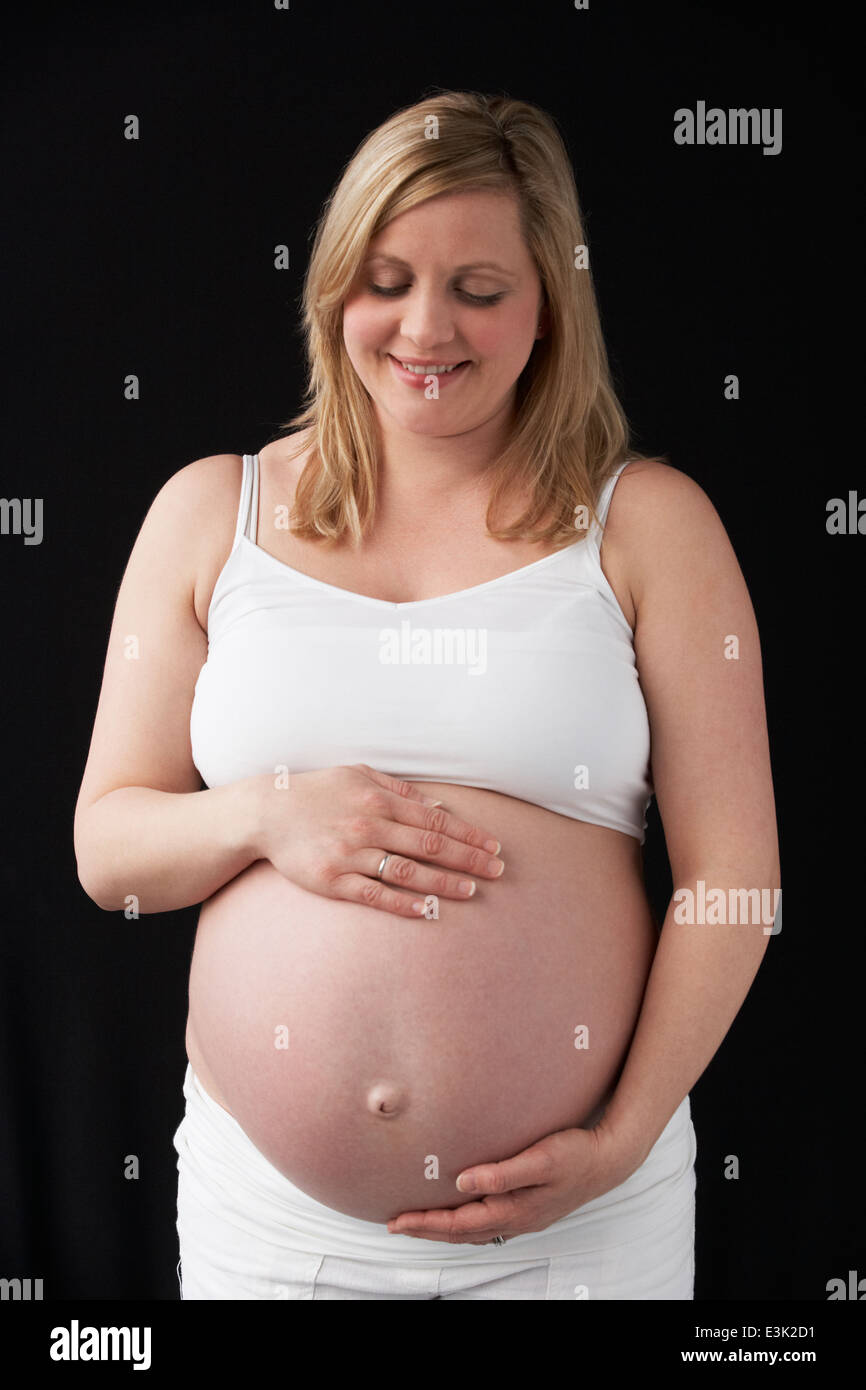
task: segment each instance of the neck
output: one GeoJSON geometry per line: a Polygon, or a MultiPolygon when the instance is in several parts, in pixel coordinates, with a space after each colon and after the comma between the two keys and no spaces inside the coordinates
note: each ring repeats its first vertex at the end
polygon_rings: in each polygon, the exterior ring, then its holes
{"type": "Polygon", "coordinates": [[[422,435],[399,426],[392,420],[379,418],[381,462],[377,483],[378,505],[382,515],[423,513],[424,509],[461,495],[467,498],[486,496],[488,489],[485,476],[505,448],[510,424],[510,410],[506,408],[472,430],[453,435],[422,435]]]}

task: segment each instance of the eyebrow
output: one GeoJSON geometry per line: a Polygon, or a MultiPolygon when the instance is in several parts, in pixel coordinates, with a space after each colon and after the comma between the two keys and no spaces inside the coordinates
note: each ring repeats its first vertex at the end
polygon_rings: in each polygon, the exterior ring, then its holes
{"type": "MultiPolygon", "coordinates": [[[[491,269],[513,280],[517,278],[514,274],[494,261],[479,261],[469,264],[465,264],[455,267],[456,273],[466,273],[474,270],[491,269]]],[[[407,269],[411,269],[408,263],[398,257],[384,253],[376,252],[370,254],[365,261],[380,260],[407,269]]]]}

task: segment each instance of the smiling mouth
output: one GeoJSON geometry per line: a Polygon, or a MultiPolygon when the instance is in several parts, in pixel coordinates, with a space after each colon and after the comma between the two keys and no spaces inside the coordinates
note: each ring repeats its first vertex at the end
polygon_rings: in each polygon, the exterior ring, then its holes
{"type": "Polygon", "coordinates": [[[388,357],[401,369],[421,378],[426,375],[449,376],[459,368],[470,364],[470,360],[466,359],[454,364],[448,364],[433,362],[429,364],[414,364],[406,362],[392,354],[388,353],[388,357]]]}

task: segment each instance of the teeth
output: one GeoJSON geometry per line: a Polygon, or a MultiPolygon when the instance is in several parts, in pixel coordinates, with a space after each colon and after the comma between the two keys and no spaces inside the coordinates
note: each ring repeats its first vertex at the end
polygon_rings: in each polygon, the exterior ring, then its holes
{"type": "Polygon", "coordinates": [[[453,371],[457,365],[462,364],[426,366],[417,366],[401,362],[401,365],[404,369],[419,375],[434,374],[444,374],[453,371]]]}

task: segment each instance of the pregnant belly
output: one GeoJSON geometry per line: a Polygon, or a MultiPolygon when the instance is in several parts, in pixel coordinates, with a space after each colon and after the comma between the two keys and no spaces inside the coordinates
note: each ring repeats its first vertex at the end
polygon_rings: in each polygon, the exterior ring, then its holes
{"type": "Polygon", "coordinates": [[[438,919],[405,920],[369,907],[320,897],[287,881],[265,860],[253,864],[202,905],[191,967],[187,1049],[192,1066],[207,1092],[230,1112],[263,1155],[297,1187],[339,1212],[381,1223],[405,1210],[457,1206],[470,1199],[455,1188],[456,1175],[472,1164],[509,1157],[556,1130],[591,1123],[600,1114],[628,1050],[657,939],[642,881],[639,845],[635,838],[573,820],[522,801],[480,789],[426,782],[453,812],[500,838],[506,869],[500,880],[481,880],[471,901],[438,899],[438,919]]]}

